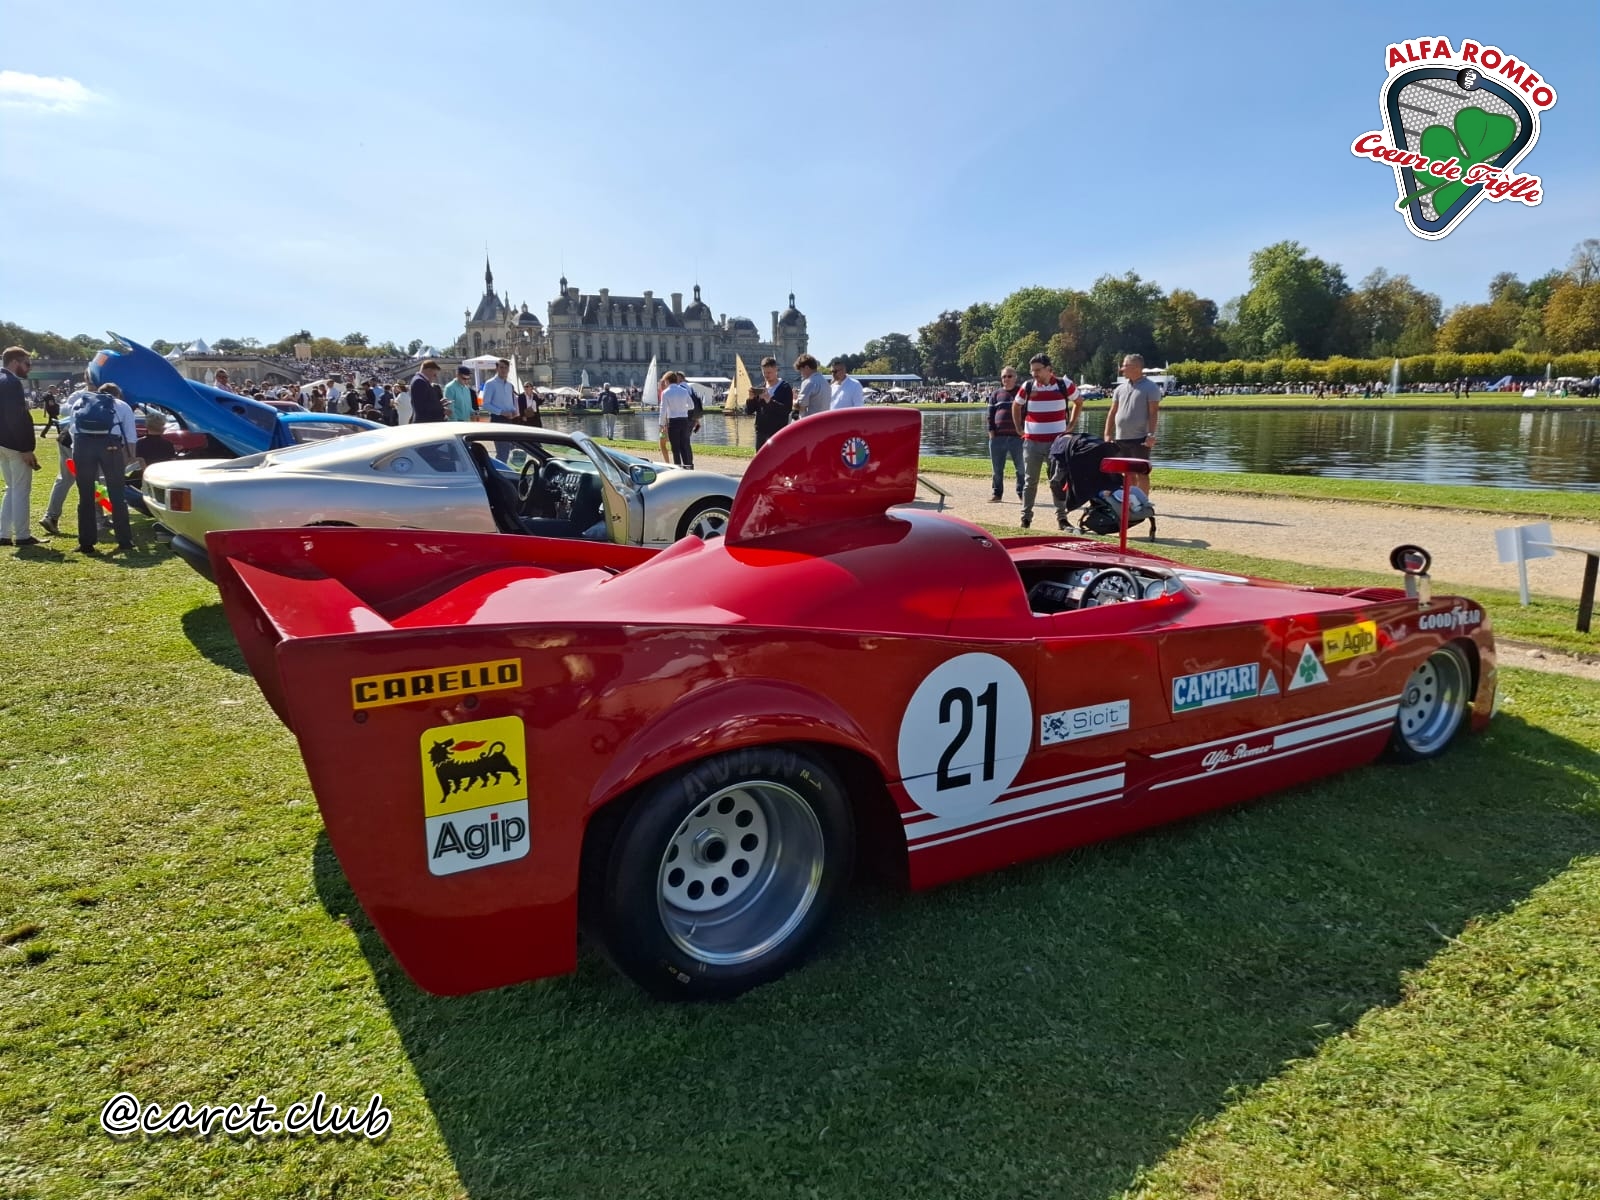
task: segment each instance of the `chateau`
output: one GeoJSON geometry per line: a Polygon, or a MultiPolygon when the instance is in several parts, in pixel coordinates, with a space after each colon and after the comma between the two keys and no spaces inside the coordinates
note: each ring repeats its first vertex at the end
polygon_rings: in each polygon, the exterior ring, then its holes
{"type": "Polygon", "coordinates": [[[464,358],[490,353],[516,360],[519,377],[542,386],[577,386],[586,370],[592,385],[641,386],[651,357],[657,358],[659,370],[678,369],[691,376],[733,376],[735,354],[742,356],[753,377],[763,356],[775,356],[786,379],[797,377],[791,364],[809,347],[805,316],[797,310],[792,292],[784,312],[772,311],[770,338],[764,339],[752,319],[713,314],[696,283],[691,304],[684,307],[682,293],[670,293],[670,301],[645,290],[642,296],[613,296],[606,287],[588,295],[562,277],[558,296],[547,304],[544,323],[525,303],[513,309],[509,297],[494,294],[492,270],[486,258],[485,291],[475,310],[465,312],[465,330],[456,347],[464,358]]]}

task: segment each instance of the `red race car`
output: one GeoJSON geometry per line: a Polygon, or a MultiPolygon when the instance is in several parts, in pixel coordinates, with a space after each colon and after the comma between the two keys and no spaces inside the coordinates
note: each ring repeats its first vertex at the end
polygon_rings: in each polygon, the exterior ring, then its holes
{"type": "Polygon", "coordinates": [[[408,974],[433,993],[467,993],[572,970],[580,915],[616,964],[645,989],[664,997],[723,998],[784,974],[811,947],[838,902],[857,852],[919,889],[1226,805],[1375,760],[1429,758],[1491,718],[1496,680],[1493,640],[1483,609],[1460,597],[1429,598],[1425,553],[1400,554],[1405,587],[1307,588],[1190,569],[1160,557],[1066,536],[997,540],[977,525],[910,507],[916,484],[920,418],[912,411],[854,409],[805,418],[771,438],[743,478],[725,537],[657,549],[497,535],[316,528],[210,533],[207,541],[229,620],[265,696],[297,737],[333,848],[365,910],[408,974]]]}

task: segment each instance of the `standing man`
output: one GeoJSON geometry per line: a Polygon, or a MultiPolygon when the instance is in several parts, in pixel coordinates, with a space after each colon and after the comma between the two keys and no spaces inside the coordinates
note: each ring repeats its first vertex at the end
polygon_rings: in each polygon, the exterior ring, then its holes
{"type": "Polygon", "coordinates": [[[215,373],[214,378],[214,386],[220,390],[237,393],[237,389],[230,383],[230,378],[228,372],[223,368],[218,368],[215,373]]]}
{"type": "Polygon", "coordinates": [[[103,477],[111,508],[117,550],[130,553],[133,548],[126,492],[126,453],[137,444],[137,429],[132,409],[122,398],[118,385],[104,382],[96,392],[83,398],[73,412],[72,450],[77,489],[78,550],[87,555],[97,555],[98,525],[97,481],[103,477]]]}
{"type": "Polygon", "coordinates": [[[788,423],[794,403],[793,388],[780,378],[777,360],[769,355],[762,360],[761,367],[765,385],[751,402],[750,409],[755,417],[756,448],[758,452],[768,440],[788,423]]]}
{"type": "Polygon", "coordinates": [[[616,418],[619,410],[618,398],[606,382],[602,387],[599,399],[605,432],[604,436],[611,441],[615,439],[616,418]]]}
{"type": "Polygon", "coordinates": [[[0,474],[5,490],[0,505],[0,546],[32,546],[39,541],[29,533],[29,521],[32,474],[41,467],[35,453],[36,441],[35,429],[22,386],[31,371],[31,355],[23,347],[6,348],[0,358],[0,474]]]}
{"type": "Polygon", "coordinates": [[[72,418],[78,404],[95,394],[93,385],[87,370],[84,375],[85,384],[74,391],[62,402],[58,440],[58,474],[47,499],[46,511],[39,523],[46,532],[53,536],[60,536],[59,522],[67,497],[74,487],[74,476],[72,470],[72,418]]]}
{"type": "Polygon", "coordinates": [[[672,370],[662,377],[662,388],[659,399],[658,417],[665,427],[665,440],[669,443],[673,462],[683,467],[694,468],[691,432],[699,430],[699,423],[693,419],[694,399],[693,393],[686,383],[684,372],[672,370]]]}
{"type": "Polygon", "coordinates": [[[820,364],[814,356],[804,354],[795,360],[794,367],[800,374],[802,381],[794,405],[794,414],[796,418],[813,415],[828,410],[830,401],[828,380],[820,373],[820,364]]]}
{"type": "Polygon", "coordinates": [[[849,376],[847,367],[843,358],[836,358],[830,363],[831,382],[829,410],[863,406],[864,402],[863,390],[860,382],[849,376]]]}
{"type": "MultiPolygon", "coordinates": [[[[1030,358],[1029,367],[1032,378],[1013,399],[1013,425],[1021,431],[1024,442],[1025,481],[1023,486],[1021,527],[1030,528],[1041,473],[1046,467],[1054,440],[1076,427],[1084,402],[1070,380],[1057,379],[1046,354],[1040,353],[1030,358]]],[[[1068,529],[1065,492],[1052,489],[1060,529],[1068,529]]]]}
{"type": "Polygon", "coordinates": [[[447,419],[444,409],[442,395],[436,383],[441,366],[435,359],[427,359],[422,364],[417,374],[411,382],[409,389],[413,422],[441,422],[447,419]]]}
{"type": "MultiPolygon", "coordinates": [[[[480,397],[481,409],[490,414],[491,423],[513,423],[518,413],[517,394],[509,379],[510,361],[505,358],[498,358],[496,364],[496,374],[484,383],[480,397]]],[[[508,441],[496,442],[496,458],[503,462],[508,459],[514,444],[508,441]]]]}
{"type": "Polygon", "coordinates": [[[456,376],[444,389],[450,421],[470,421],[473,413],[472,370],[466,366],[458,366],[456,376]]]}
{"type": "Polygon", "coordinates": [[[542,419],[540,411],[541,400],[533,383],[529,382],[523,385],[522,408],[522,420],[525,425],[542,429],[542,419]]]}
{"type": "Polygon", "coordinates": [[[1005,462],[1009,459],[1013,463],[1018,499],[1022,500],[1024,480],[1023,441],[1014,420],[1013,407],[1019,388],[1015,369],[1007,365],[1001,371],[1001,385],[989,397],[987,423],[991,452],[992,476],[992,489],[991,504],[1002,501],[1005,462]]]}
{"type": "MultiPolygon", "coordinates": [[[[1144,360],[1140,354],[1125,355],[1120,372],[1126,379],[1115,388],[1105,424],[1104,436],[1107,441],[1115,441],[1124,455],[1148,460],[1153,453],[1162,391],[1158,385],[1143,376],[1144,360]]],[[[1139,487],[1148,495],[1150,488],[1149,473],[1129,472],[1125,479],[1125,485],[1139,487]]]]}

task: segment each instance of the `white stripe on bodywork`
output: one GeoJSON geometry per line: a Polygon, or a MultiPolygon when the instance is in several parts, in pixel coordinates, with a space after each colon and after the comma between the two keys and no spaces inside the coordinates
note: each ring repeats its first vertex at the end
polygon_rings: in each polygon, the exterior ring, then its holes
{"type": "Polygon", "coordinates": [[[1305,718],[1246,731],[1200,743],[1152,754],[1150,759],[1159,760],[1221,745],[1232,744],[1244,739],[1257,737],[1319,723],[1372,709],[1378,706],[1390,706],[1389,711],[1392,716],[1399,699],[1397,695],[1305,718]]]}
{"type": "Polygon", "coordinates": [[[1067,802],[1105,795],[1108,791],[1120,793],[1125,781],[1125,770],[1122,764],[1115,764],[1102,770],[1094,777],[1043,791],[998,801],[972,813],[949,817],[939,817],[911,824],[907,830],[908,838],[917,841],[942,833],[988,823],[997,819],[1054,807],[1067,802]]]}
{"type": "Polygon", "coordinates": [[[968,829],[942,838],[912,843],[909,848],[914,851],[941,845],[988,833],[992,831],[1038,819],[1059,815],[1076,810],[1108,803],[1122,798],[1123,794],[1120,790],[1108,795],[1057,808],[1024,814],[1008,820],[974,829],[968,829]]]}

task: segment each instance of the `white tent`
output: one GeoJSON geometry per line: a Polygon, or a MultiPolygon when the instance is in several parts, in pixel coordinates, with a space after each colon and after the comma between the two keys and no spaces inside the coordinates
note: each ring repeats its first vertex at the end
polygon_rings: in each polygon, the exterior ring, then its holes
{"type": "Polygon", "coordinates": [[[205,343],[203,339],[197,339],[187,347],[184,352],[185,354],[208,355],[213,353],[212,349],[205,343]]]}
{"type": "Polygon", "coordinates": [[[174,349],[164,357],[169,361],[178,361],[182,359],[183,353],[181,349],[174,349]]]}

